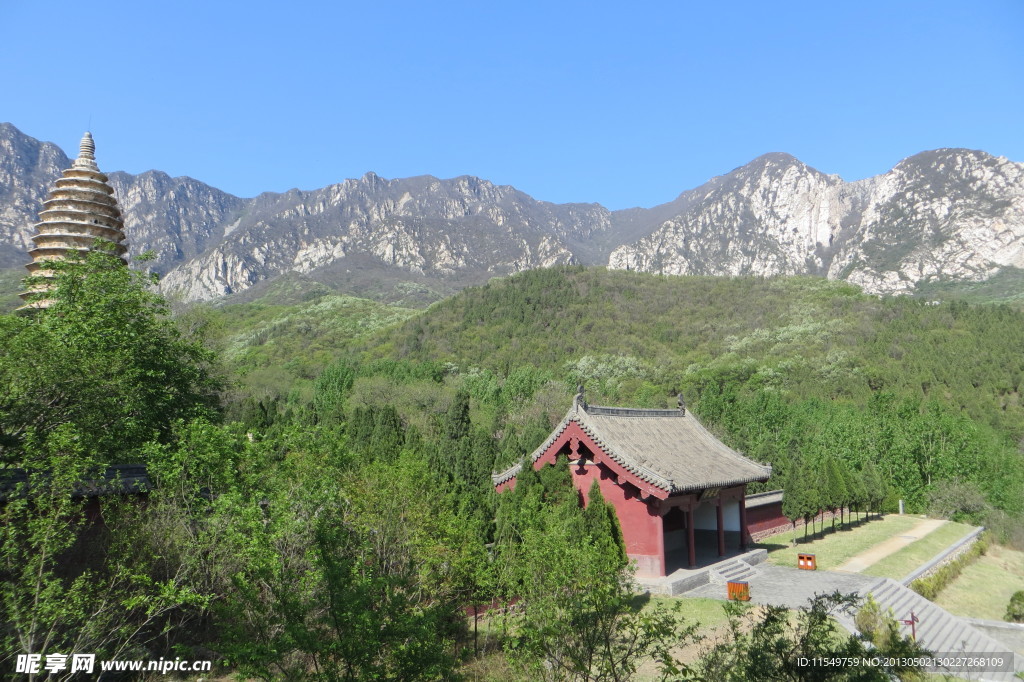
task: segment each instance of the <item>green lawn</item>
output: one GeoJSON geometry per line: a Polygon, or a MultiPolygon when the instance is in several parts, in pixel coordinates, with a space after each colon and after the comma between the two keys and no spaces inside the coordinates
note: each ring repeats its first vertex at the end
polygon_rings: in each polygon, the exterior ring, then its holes
{"type": "Polygon", "coordinates": [[[1010,598],[1015,591],[1024,590],[1024,553],[996,545],[974,563],[964,569],[960,576],[941,592],[935,602],[955,615],[1002,621],[1010,598]]]}
{"type": "Polygon", "coordinates": [[[901,579],[962,538],[974,528],[970,525],[952,522],[948,522],[927,535],[889,556],[866,568],[862,573],[869,575],[901,579]]]}
{"type": "Polygon", "coordinates": [[[652,596],[645,609],[668,608],[678,603],[682,605],[680,613],[691,623],[699,622],[701,631],[709,631],[728,622],[723,607],[726,602],[720,600],[705,598],[693,598],[652,596]]]}
{"type": "Polygon", "coordinates": [[[797,544],[792,546],[793,531],[773,536],[757,546],[769,550],[768,562],[772,564],[797,567],[797,553],[812,553],[816,555],[817,567],[826,570],[833,569],[854,556],[885,540],[904,533],[923,519],[919,515],[887,515],[880,520],[873,517],[868,521],[832,531],[830,523],[826,523],[825,530],[820,537],[809,535],[807,543],[803,541],[803,528],[798,528],[796,532],[797,544]]]}

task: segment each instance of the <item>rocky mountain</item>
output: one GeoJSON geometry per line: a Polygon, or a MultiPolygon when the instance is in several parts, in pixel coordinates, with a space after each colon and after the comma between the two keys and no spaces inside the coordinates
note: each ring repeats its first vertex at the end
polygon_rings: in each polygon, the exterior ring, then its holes
{"type": "Polygon", "coordinates": [[[818,274],[855,283],[868,292],[884,294],[909,293],[919,283],[936,279],[982,281],[1007,266],[1024,267],[1024,166],[977,150],[942,149],[911,156],[883,175],[847,184],[837,176],[825,175],[784,154],[768,154],[695,190],[687,210],[663,223],[649,235],[612,251],[609,266],[675,274],[818,274]]]}
{"type": "MultiPolygon", "coordinates": [[[[671,274],[818,274],[851,281],[874,293],[902,293],[929,279],[982,280],[1006,266],[1024,267],[1024,165],[976,151],[948,149],[922,153],[903,161],[886,174],[853,183],[821,173],[784,154],[769,154],[652,209],[608,210],[597,204],[555,204],[539,201],[511,187],[468,176],[445,180],[428,176],[388,180],[371,173],[317,190],[268,193],[249,199],[238,198],[187,177],[173,178],[155,170],[141,174],[109,173],[125,214],[125,229],[133,254],[152,250],[157,257],[147,266],[161,274],[164,291],[192,302],[257,290],[282,276],[300,277],[364,296],[397,300],[416,290],[427,300],[496,275],[566,263],[598,264],[671,274]]],[[[23,264],[37,214],[49,185],[70,162],[57,146],[28,137],[9,124],[0,124],[0,268],[23,264]]]]}

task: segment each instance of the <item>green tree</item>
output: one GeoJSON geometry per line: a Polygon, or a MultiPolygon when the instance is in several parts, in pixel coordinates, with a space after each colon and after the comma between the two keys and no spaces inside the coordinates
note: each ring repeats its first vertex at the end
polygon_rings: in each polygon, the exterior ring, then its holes
{"type": "MultiPolygon", "coordinates": [[[[806,518],[808,514],[808,506],[807,501],[808,493],[805,479],[807,472],[800,461],[791,463],[785,479],[782,504],[782,511],[784,516],[791,521],[794,531],[793,543],[796,543],[795,530],[797,519],[806,518]]],[[[807,526],[805,522],[805,541],[807,532],[807,526]]]]}
{"type": "Polygon", "coordinates": [[[344,404],[353,385],[355,377],[355,370],[349,363],[341,361],[333,364],[324,369],[314,383],[313,407],[318,421],[327,424],[333,424],[342,421],[344,404]]]}
{"type": "Polygon", "coordinates": [[[513,571],[518,577],[519,610],[511,614],[506,653],[513,665],[535,680],[630,680],[645,657],[656,659],[665,673],[680,671],[669,650],[691,637],[692,629],[685,628],[677,609],[644,609],[645,600],[633,594],[632,582],[617,550],[590,532],[580,513],[568,502],[545,505],[524,530],[522,544],[512,553],[506,553],[501,560],[515,562],[513,571]]]}
{"type": "Polygon", "coordinates": [[[444,432],[448,439],[454,441],[460,440],[469,434],[471,427],[469,400],[469,392],[460,389],[456,395],[446,414],[444,425],[444,432]]]}
{"type": "Polygon", "coordinates": [[[614,506],[606,501],[600,489],[599,482],[594,480],[588,493],[588,503],[583,513],[584,522],[595,544],[600,547],[603,553],[613,557],[617,555],[623,567],[627,567],[628,563],[622,531],[614,506]]]}
{"type": "Polygon", "coordinates": [[[882,477],[874,463],[870,459],[864,463],[862,471],[869,511],[880,512],[882,503],[888,493],[888,487],[882,477]]]}
{"type": "Polygon", "coordinates": [[[1024,622],[1024,590],[1013,593],[1009,601],[1004,620],[1011,622],[1024,622]]]}
{"type": "Polygon", "coordinates": [[[103,507],[106,529],[87,513],[88,500],[85,492],[104,469],[84,446],[88,441],[69,424],[63,424],[44,438],[28,437],[23,446],[26,481],[6,489],[0,512],[0,665],[13,669],[15,655],[66,652],[93,652],[102,658],[119,658],[153,642],[170,624],[174,613],[204,607],[208,598],[194,590],[180,574],[160,576],[153,557],[140,550],[142,539],[134,522],[139,520],[141,508],[137,500],[116,495],[106,499],[103,507]]]}
{"type": "Polygon", "coordinates": [[[167,439],[177,419],[216,418],[218,382],[211,371],[212,355],[199,340],[183,336],[169,316],[165,301],[151,291],[148,279],[105,252],[93,251],[82,261],[55,264],[54,288],[46,295],[54,304],[29,315],[0,317],[0,461],[17,465],[20,447],[29,431],[47,432],[69,424],[105,462],[123,462],[131,452],[152,438],[167,439]]]}
{"type": "Polygon", "coordinates": [[[857,470],[845,463],[844,471],[850,506],[854,510],[859,514],[863,506],[867,500],[867,493],[862,472],[857,470]]]}
{"type": "Polygon", "coordinates": [[[731,682],[807,682],[827,680],[869,682],[886,682],[891,679],[912,680],[923,679],[918,668],[898,663],[896,667],[822,667],[814,664],[815,660],[856,659],[875,656],[901,661],[923,656],[926,652],[908,637],[903,637],[897,632],[871,649],[861,640],[842,631],[834,618],[839,612],[852,610],[856,606],[857,597],[836,592],[830,595],[818,595],[793,618],[786,608],[771,606],[755,609],[739,602],[730,602],[725,606],[729,617],[729,635],[720,643],[714,646],[697,664],[692,679],[731,682]]]}
{"type": "Polygon", "coordinates": [[[823,491],[823,506],[832,510],[832,528],[835,529],[835,512],[844,506],[847,500],[848,494],[840,465],[834,457],[826,457],[823,464],[825,485],[823,491]]]}

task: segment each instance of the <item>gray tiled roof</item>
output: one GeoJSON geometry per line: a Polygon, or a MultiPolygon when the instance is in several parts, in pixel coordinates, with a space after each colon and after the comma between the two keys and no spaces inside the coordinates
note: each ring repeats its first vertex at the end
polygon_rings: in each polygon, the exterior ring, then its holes
{"type": "MultiPolygon", "coordinates": [[[[712,435],[691,413],[678,410],[655,410],[590,406],[581,404],[572,408],[550,436],[526,461],[534,464],[571,423],[575,422],[616,462],[643,480],[671,494],[716,487],[723,487],[768,479],[772,467],[758,464],[728,447],[712,435]]],[[[515,477],[521,469],[523,462],[492,476],[494,484],[498,485],[515,477]]]]}
{"type": "MultiPolygon", "coordinates": [[[[75,484],[71,494],[73,498],[84,498],[115,494],[132,494],[149,492],[153,487],[145,465],[111,465],[100,471],[93,472],[91,476],[75,484]]],[[[28,493],[30,473],[23,469],[7,469],[0,472],[0,503],[8,500],[12,495],[21,497],[28,493]]],[[[40,478],[35,479],[34,485],[45,484],[49,477],[45,474],[40,478]]]]}
{"type": "Polygon", "coordinates": [[[746,497],[746,508],[749,509],[781,502],[783,497],[783,490],[775,490],[766,492],[748,495],[746,497]]]}

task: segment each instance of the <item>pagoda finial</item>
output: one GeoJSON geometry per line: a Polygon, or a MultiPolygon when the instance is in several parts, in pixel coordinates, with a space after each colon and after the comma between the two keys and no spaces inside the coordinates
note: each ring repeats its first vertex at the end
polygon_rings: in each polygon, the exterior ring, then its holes
{"type": "Polygon", "coordinates": [[[98,171],[98,167],[95,160],[95,144],[91,134],[88,130],[84,134],[80,142],[80,152],[78,157],[73,164],[73,168],[86,168],[90,170],[98,171]]]}

